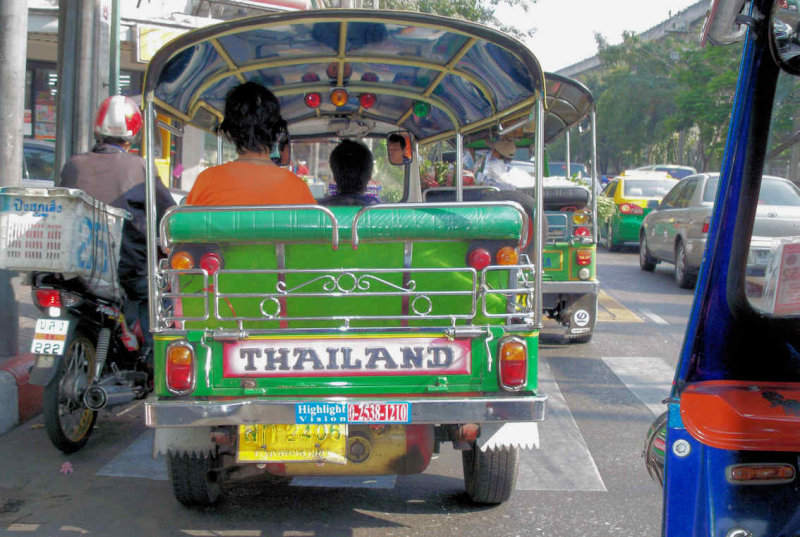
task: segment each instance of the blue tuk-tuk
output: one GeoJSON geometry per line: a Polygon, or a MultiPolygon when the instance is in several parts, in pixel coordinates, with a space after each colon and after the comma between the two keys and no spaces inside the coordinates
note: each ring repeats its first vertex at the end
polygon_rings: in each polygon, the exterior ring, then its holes
{"type": "Polygon", "coordinates": [[[798,465],[800,461],[800,189],[795,185],[800,177],[800,158],[797,129],[800,64],[800,17],[797,3],[790,0],[714,0],[704,30],[704,40],[718,46],[745,40],[727,141],[707,243],[691,313],[665,417],[651,428],[645,453],[651,474],[664,481],[663,536],[768,537],[800,535],[800,511],[798,507],[798,465]],[[763,174],[787,178],[774,191],[761,181],[763,174]]]}

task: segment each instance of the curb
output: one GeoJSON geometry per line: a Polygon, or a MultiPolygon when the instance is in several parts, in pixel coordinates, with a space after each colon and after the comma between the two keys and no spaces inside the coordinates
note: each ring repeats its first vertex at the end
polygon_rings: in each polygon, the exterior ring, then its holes
{"type": "Polygon", "coordinates": [[[43,387],[29,384],[29,372],[35,361],[35,355],[28,353],[23,353],[0,364],[0,435],[7,433],[19,424],[27,421],[42,412],[42,397],[43,387]]]}

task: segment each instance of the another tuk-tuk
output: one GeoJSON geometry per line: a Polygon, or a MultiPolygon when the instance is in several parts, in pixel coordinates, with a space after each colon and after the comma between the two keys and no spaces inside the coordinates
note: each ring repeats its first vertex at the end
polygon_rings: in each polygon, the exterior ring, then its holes
{"type": "MultiPolygon", "coordinates": [[[[466,492],[475,503],[496,504],[508,499],[514,487],[520,449],[538,446],[537,422],[544,419],[545,396],[537,391],[538,338],[541,321],[541,213],[502,196],[464,202],[461,151],[464,137],[523,112],[529,132],[542,132],[545,80],[537,60],[524,45],[500,32],[468,22],[417,13],[340,9],[276,14],[228,22],[187,33],[164,46],[151,61],[145,79],[146,147],[161,127],[179,134],[189,125],[216,134],[228,92],[243,81],[259,81],[277,95],[295,152],[310,155],[306,177],[313,192],[325,195],[332,185],[326,176],[324,151],[339,139],[356,138],[370,142],[377,158],[373,192],[392,201],[363,207],[285,206],[181,206],[171,209],[160,223],[153,220],[155,168],[148,160],[150,314],[155,343],[155,387],[146,404],[146,424],[155,429],[154,455],[166,454],[175,497],[185,505],[209,504],[219,499],[221,482],[255,476],[283,480],[293,476],[402,474],[422,472],[444,441],[462,452],[466,492]],[[419,146],[452,138],[458,150],[453,201],[423,200],[420,185],[419,146]],[[403,136],[405,155],[397,168],[381,168],[389,136],[403,136]],[[155,124],[156,110],[172,119],[171,125],[155,124]],[[534,243],[533,257],[524,253],[528,242],[534,243]]],[[[544,149],[540,137],[535,144],[539,157],[544,149]]],[[[218,141],[218,162],[222,162],[223,142],[218,141]]]]}
{"type": "Polygon", "coordinates": [[[716,45],[745,40],[724,158],[704,257],[666,416],[651,428],[645,454],[652,475],[664,478],[663,536],[767,537],[800,535],[800,512],[798,498],[798,465],[800,461],[800,198],[797,150],[798,80],[800,73],[800,15],[796,2],[783,0],[717,0],[712,3],[704,31],[706,40],[716,45]],[[783,184],[780,191],[758,198],[765,174],[780,175],[796,182],[783,184]],[[767,247],[767,271],[758,274],[748,269],[748,262],[767,247]]]}

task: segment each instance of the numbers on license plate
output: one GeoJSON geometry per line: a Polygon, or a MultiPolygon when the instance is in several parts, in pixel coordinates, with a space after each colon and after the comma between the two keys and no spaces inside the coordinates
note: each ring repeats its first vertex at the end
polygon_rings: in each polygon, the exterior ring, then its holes
{"type": "Polygon", "coordinates": [[[359,403],[349,405],[348,422],[399,423],[404,423],[408,422],[408,403],[389,403],[381,404],[359,403]]]}
{"type": "Polygon", "coordinates": [[[64,351],[64,341],[51,341],[33,340],[31,351],[34,354],[48,354],[61,355],[64,351]]]}
{"type": "Polygon", "coordinates": [[[328,439],[335,440],[341,439],[343,435],[343,429],[341,425],[320,424],[316,425],[288,425],[284,426],[268,425],[261,427],[249,427],[245,429],[244,436],[245,440],[263,445],[270,445],[280,440],[291,443],[323,442],[328,439]]]}

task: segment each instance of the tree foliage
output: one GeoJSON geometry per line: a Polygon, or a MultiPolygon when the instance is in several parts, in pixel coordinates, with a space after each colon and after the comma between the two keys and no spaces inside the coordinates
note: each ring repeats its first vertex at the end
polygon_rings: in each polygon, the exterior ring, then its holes
{"type": "Polygon", "coordinates": [[[380,0],[380,7],[384,9],[414,11],[452,17],[488,25],[517,37],[531,36],[535,29],[508,25],[499,20],[496,14],[496,10],[499,5],[505,5],[522,8],[527,14],[530,5],[536,3],[529,0],[380,0]]]}
{"type": "Polygon", "coordinates": [[[612,46],[600,35],[595,35],[602,69],[586,77],[585,83],[593,90],[597,104],[598,167],[601,173],[618,172],[630,167],[659,162],[692,165],[702,170],[718,167],[722,154],[735,89],[740,46],[701,48],[692,40],[670,35],[648,42],[633,34],[625,33],[621,44],[612,46]]]}

